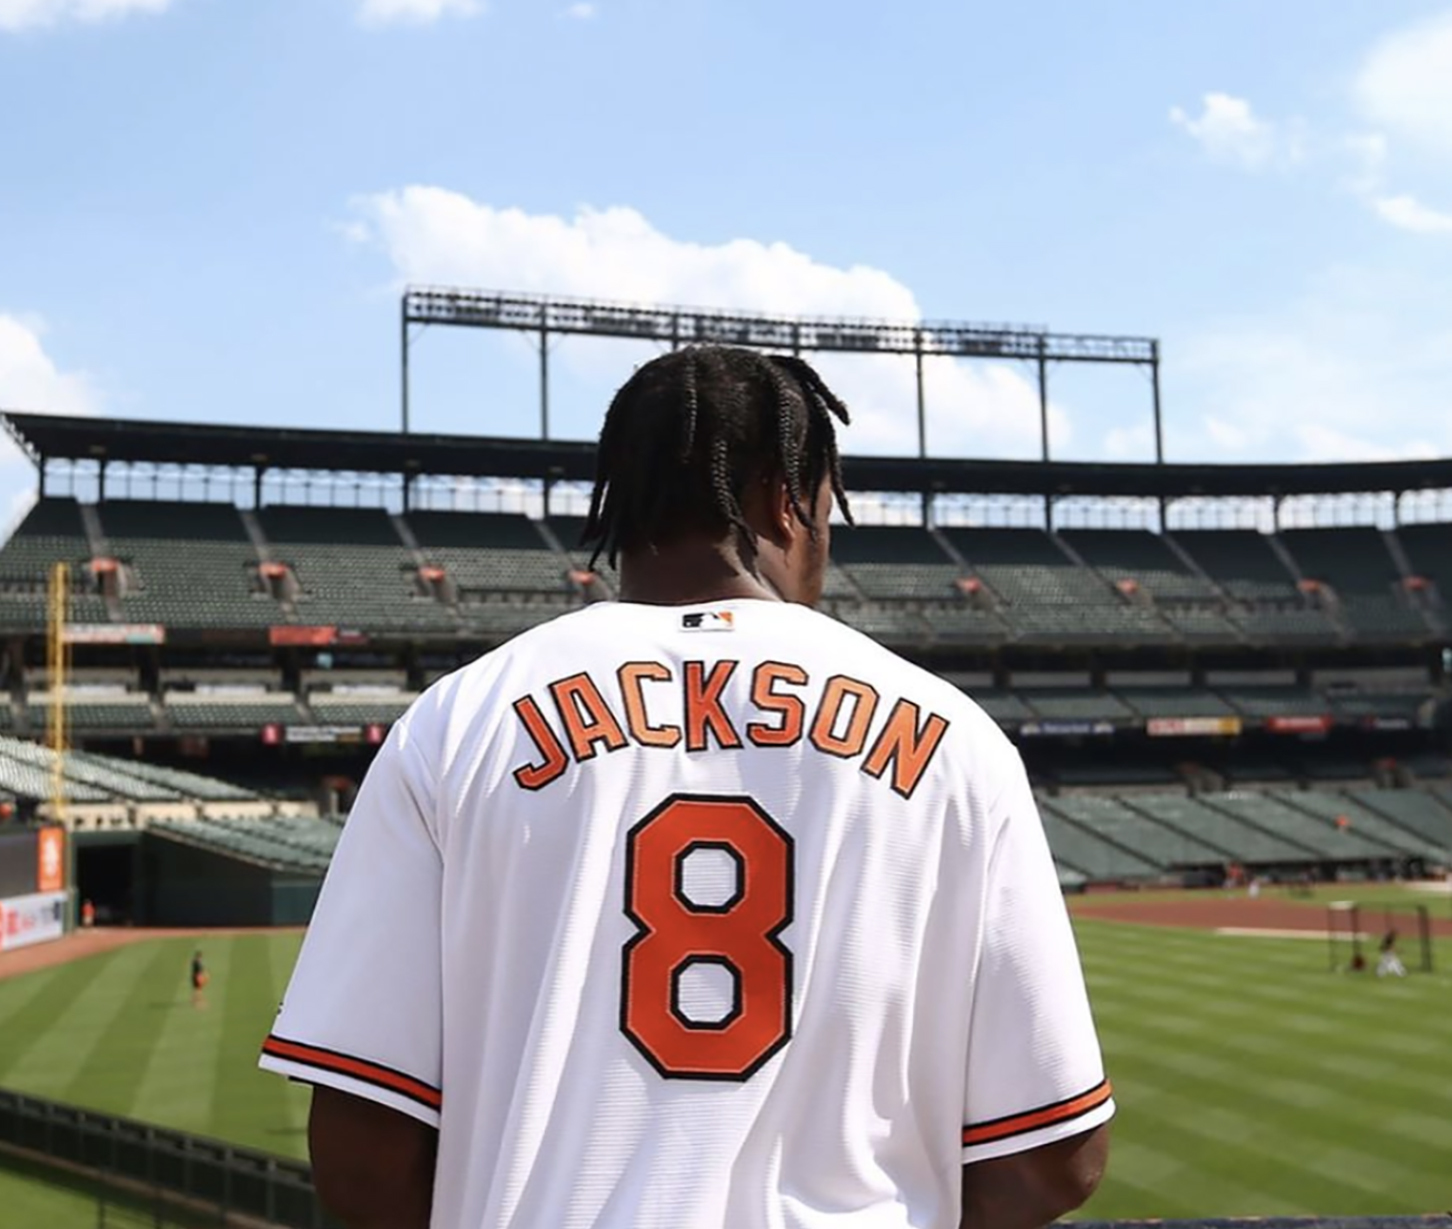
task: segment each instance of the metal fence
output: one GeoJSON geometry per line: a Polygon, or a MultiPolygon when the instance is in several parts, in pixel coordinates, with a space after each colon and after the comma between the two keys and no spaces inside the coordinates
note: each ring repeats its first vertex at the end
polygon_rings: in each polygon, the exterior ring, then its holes
{"type": "MultiPolygon", "coordinates": [[[[0,1089],[0,1144],[26,1157],[57,1162],[145,1196],[159,1210],[169,1203],[177,1210],[172,1220],[156,1220],[161,1224],[189,1224],[204,1217],[222,1225],[235,1215],[286,1229],[333,1229],[335,1223],[320,1209],[313,1191],[309,1168],[305,1163],[178,1131],[0,1089]]],[[[125,1213],[119,1200],[108,1221],[105,1200],[98,1210],[98,1222],[119,1226],[138,1223],[135,1212],[125,1213]]]]}
{"type": "MultiPolygon", "coordinates": [[[[11,1092],[0,1089],[0,1145],[38,1160],[49,1159],[117,1183],[141,1199],[100,1197],[97,1209],[97,1229],[179,1229],[208,1224],[226,1225],[235,1217],[284,1229],[338,1229],[316,1202],[308,1167],[304,1163],[181,1132],[11,1092]]],[[[1451,1213],[1424,1217],[1218,1219],[1171,1222],[1074,1222],[1065,1229],[1236,1229],[1452,1229],[1451,1213]]]]}
{"type": "Polygon", "coordinates": [[[1249,1219],[1213,1218],[1179,1221],[1105,1222],[1093,1221],[1076,1221],[1064,1229],[1146,1229],[1173,1229],[1176,1225],[1183,1229],[1452,1229],[1452,1214],[1414,1217],[1297,1218],[1278,1217],[1249,1219]]]}

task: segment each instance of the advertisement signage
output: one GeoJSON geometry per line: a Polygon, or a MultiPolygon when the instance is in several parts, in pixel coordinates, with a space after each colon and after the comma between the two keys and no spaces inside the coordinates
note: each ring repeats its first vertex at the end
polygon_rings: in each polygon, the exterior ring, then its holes
{"type": "Polygon", "coordinates": [[[323,647],[335,644],[339,638],[337,628],[333,626],[298,626],[284,625],[269,627],[269,642],[274,646],[323,647]]]}
{"type": "Polygon", "coordinates": [[[364,729],[360,726],[288,726],[285,731],[285,741],[290,744],[354,744],[364,741],[364,729]]]}
{"type": "Polygon", "coordinates": [[[1214,717],[1185,717],[1153,718],[1146,721],[1146,732],[1151,737],[1198,737],[1237,736],[1242,732],[1243,724],[1241,718],[1232,716],[1214,717]]]}
{"type": "Polygon", "coordinates": [[[1060,720],[1023,722],[1018,731],[1025,736],[1065,737],[1110,736],[1116,731],[1113,722],[1106,721],[1060,720]]]}
{"type": "Polygon", "coordinates": [[[160,625],[102,625],[70,624],[63,631],[64,643],[87,645],[107,644],[114,645],[159,645],[165,643],[165,628],[160,625]]]}
{"type": "Polygon", "coordinates": [[[1290,715],[1269,717],[1265,719],[1264,726],[1267,732],[1289,734],[1326,734],[1332,726],[1332,717],[1325,715],[1290,715]]]}
{"type": "Polygon", "coordinates": [[[37,845],[37,875],[36,886],[39,894],[61,892],[65,885],[65,829],[58,827],[47,827],[39,831],[37,845]]]}
{"type": "Polygon", "coordinates": [[[67,896],[66,892],[53,892],[27,895],[0,900],[0,951],[7,951],[63,937],[67,896]]]}
{"type": "Polygon", "coordinates": [[[1397,732],[1408,731],[1416,727],[1414,719],[1408,716],[1379,716],[1373,715],[1362,718],[1361,724],[1363,729],[1380,732],[1397,732]]]}

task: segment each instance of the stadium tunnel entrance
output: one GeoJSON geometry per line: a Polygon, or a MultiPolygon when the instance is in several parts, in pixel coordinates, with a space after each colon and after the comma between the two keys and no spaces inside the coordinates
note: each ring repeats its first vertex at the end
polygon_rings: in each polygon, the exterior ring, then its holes
{"type": "Polygon", "coordinates": [[[140,889],[142,870],[140,834],[131,832],[94,832],[74,834],[74,870],[77,904],[88,901],[94,906],[97,925],[133,925],[146,921],[138,912],[143,895],[140,889]]]}

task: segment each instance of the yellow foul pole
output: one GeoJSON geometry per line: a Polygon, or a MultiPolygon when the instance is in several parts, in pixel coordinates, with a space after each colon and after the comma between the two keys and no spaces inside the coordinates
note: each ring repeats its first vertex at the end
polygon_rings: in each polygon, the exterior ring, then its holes
{"type": "Polygon", "coordinates": [[[65,771],[65,754],[69,747],[69,734],[66,698],[69,686],[70,646],[67,634],[69,613],[69,564],[58,561],[52,568],[48,593],[47,662],[49,681],[49,702],[47,714],[47,745],[52,751],[50,789],[51,820],[63,824],[66,818],[67,794],[65,771]]]}

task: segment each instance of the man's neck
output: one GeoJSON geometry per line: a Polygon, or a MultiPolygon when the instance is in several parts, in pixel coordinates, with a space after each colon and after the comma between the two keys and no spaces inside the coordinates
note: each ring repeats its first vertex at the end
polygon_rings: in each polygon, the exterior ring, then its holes
{"type": "Polygon", "coordinates": [[[735,599],[782,600],[781,595],[754,570],[746,566],[735,549],[724,544],[685,543],[652,551],[634,552],[621,557],[619,595],[621,601],[657,605],[686,605],[735,599]]]}

